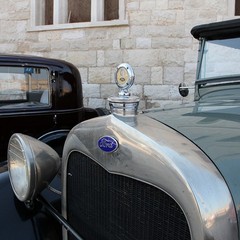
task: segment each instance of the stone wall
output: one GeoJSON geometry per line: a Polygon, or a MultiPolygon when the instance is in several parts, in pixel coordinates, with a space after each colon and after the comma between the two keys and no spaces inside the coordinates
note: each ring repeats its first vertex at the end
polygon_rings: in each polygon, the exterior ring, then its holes
{"type": "Polygon", "coordinates": [[[131,64],[135,71],[136,77],[135,85],[132,90],[133,94],[141,97],[141,108],[159,107],[169,103],[192,100],[192,95],[184,100],[178,95],[178,83],[184,82],[191,86],[194,82],[196,66],[198,43],[190,34],[191,28],[196,25],[235,17],[232,12],[234,1],[230,0],[201,0],[125,0],[128,25],[60,29],[41,31],[33,31],[30,26],[31,0],[0,0],[1,7],[0,18],[0,53],[11,53],[37,55],[47,57],[63,59],[71,62],[78,67],[82,77],[85,106],[100,107],[108,106],[106,99],[109,95],[117,92],[114,82],[114,73],[117,65],[123,62],[131,64]]]}

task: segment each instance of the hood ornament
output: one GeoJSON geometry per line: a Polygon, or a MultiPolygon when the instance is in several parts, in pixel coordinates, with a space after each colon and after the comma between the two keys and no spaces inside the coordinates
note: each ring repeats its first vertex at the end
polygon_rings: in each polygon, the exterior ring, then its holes
{"type": "Polygon", "coordinates": [[[128,91],[128,90],[133,84],[135,79],[135,75],[133,70],[131,66],[130,65],[126,63],[121,63],[117,68],[115,79],[115,81],[120,91],[119,94],[119,96],[130,96],[130,94],[128,91]]]}
{"type": "Polygon", "coordinates": [[[120,116],[133,116],[137,115],[137,111],[140,99],[139,98],[135,96],[131,96],[131,95],[128,91],[133,84],[135,79],[135,75],[133,70],[131,66],[127,63],[121,63],[117,68],[117,70],[115,76],[115,82],[119,89],[119,93],[118,96],[113,96],[108,98],[111,112],[115,115],[120,116]]]}

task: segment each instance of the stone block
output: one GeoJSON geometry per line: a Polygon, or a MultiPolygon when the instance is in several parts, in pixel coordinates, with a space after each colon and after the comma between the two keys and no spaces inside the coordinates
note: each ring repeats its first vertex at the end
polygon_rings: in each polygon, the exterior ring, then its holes
{"type": "Polygon", "coordinates": [[[137,80],[136,78],[134,85],[130,88],[129,93],[130,91],[131,95],[141,97],[139,98],[143,98],[143,85],[140,85],[137,80]]]}
{"type": "Polygon", "coordinates": [[[178,9],[183,9],[184,5],[184,0],[169,0],[168,8],[171,9],[177,10],[178,9]]]}
{"type": "Polygon", "coordinates": [[[101,84],[101,98],[106,99],[111,96],[118,96],[118,93],[119,91],[116,85],[114,84],[101,84]]]}
{"type": "Polygon", "coordinates": [[[137,38],[136,39],[136,48],[150,49],[151,47],[151,38],[147,38],[139,37],[137,38]]]}
{"type": "Polygon", "coordinates": [[[113,40],[112,44],[112,48],[115,49],[120,49],[121,48],[121,44],[120,39],[115,39],[117,40],[113,40]]]}
{"type": "Polygon", "coordinates": [[[67,51],[70,47],[70,46],[69,42],[65,41],[61,41],[57,40],[58,41],[52,41],[51,44],[51,50],[54,51],[67,51]]]}
{"type": "Polygon", "coordinates": [[[137,12],[132,12],[129,17],[130,25],[141,25],[139,26],[146,25],[150,25],[151,23],[151,11],[146,12],[144,11],[135,11],[137,12]]]}
{"type": "Polygon", "coordinates": [[[161,67],[152,67],[151,72],[151,84],[163,84],[163,67],[159,66],[161,67]]]}
{"type": "Polygon", "coordinates": [[[157,50],[147,49],[141,49],[137,50],[124,50],[123,57],[123,61],[126,62],[127,62],[133,66],[137,67],[140,66],[148,67],[157,66],[159,65],[158,58],[158,52],[157,50]]]}
{"type": "Polygon", "coordinates": [[[78,39],[76,40],[64,41],[60,41],[64,44],[66,44],[66,46],[69,46],[68,49],[77,50],[90,50],[88,49],[92,47],[89,46],[89,43],[87,39],[78,39]]]}
{"type": "Polygon", "coordinates": [[[105,64],[105,51],[103,50],[98,50],[97,53],[97,65],[98,67],[106,65],[105,64]]]}
{"type": "Polygon", "coordinates": [[[38,33],[38,41],[42,42],[43,41],[60,41],[60,40],[62,41],[61,37],[62,35],[61,31],[43,31],[41,32],[36,32],[34,33],[38,33]]]}
{"type": "Polygon", "coordinates": [[[151,69],[152,68],[143,66],[141,67],[134,67],[135,77],[135,84],[150,84],[151,82],[151,69]]]}
{"type": "Polygon", "coordinates": [[[108,104],[106,100],[105,99],[97,98],[92,98],[88,99],[88,107],[93,108],[107,108],[108,110],[108,104]]]}
{"type": "Polygon", "coordinates": [[[169,94],[171,86],[169,85],[145,85],[144,88],[144,96],[146,99],[163,100],[169,100],[169,94]]]}
{"type": "Polygon", "coordinates": [[[36,43],[32,43],[30,46],[30,51],[43,52],[50,52],[51,48],[51,43],[49,42],[38,42],[36,43]]]}
{"type": "Polygon", "coordinates": [[[87,82],[88,84],[88,68],[84,67],[80,68],[78,68],[78,69],[80,73],[82,83],[86,84],[87,82]]]}
{"type": "Polygon", "coordinates": [[[122,50],[106,50],[105,53],[105,66],[116,66],[122,62],[123,56],[122,50]]]}
{"type": "Polygon", "coordinates": [[[82,84],[83,93],[83,97],[86,98],[100,98],[100,84],[82,84]]]}
{"type": "Polygon", "coordinates": [[[192,38],[190,37],[179,38],[175,37],[156,37],[152,38],[152,47],[155,49],[163,48],[178,49],[188,49],[192,42],[192,38]]]}
{"type": "Polygon", "coordinates": [[[152,12],[151,19],[151,24],[154,24],[162,26],[166,26],[176,24],[176,12],[173,10],[167,10],[163,11],[155,10],[152,12]]]}
{"type": "MultiPolygon", "coordinates": [[[[147,31],[149,27],[152,27],[150,26],[138,26],[132,25],[134,26],[130,26],[131,36],[134,40],[134,37],[144,37],[142,36],[148,35],[149,37],[149,34],[147,34],[147,31]]],[[[160,27],[156,28],[159,29],[159,28],[160,27]]],[[[123,40],[122,38],[121,41],[123,40]]]]}
{"type": "Polygon", "coordinates": [[[110,67],[90,67],[89,70],[89,77],[88,82],[92,84],[94,83],[101,84],[106,83],[110,83],[111,69],[110,67]]]}
{"type": "Polygon", "coordinates": [[[139,4],[140,6],[139,1],[134,1],[132,2],[128,2],[126,5],[126,9],[129,11],[135,10],[139,10],[139,4]]]}
{"type": "Polygon", "coordinates": [[[45,53],[46,54],[45,56],[50,58],[61,59],[66,60],[67,56],[67,52],[65,51],[55,51],[51,52],[45,53]]]}
{"type": "Polygon", "coordinates": [[[121,48],[122,49],[132,49],[136,47],[136,42],[135,38],[124,38],[126,39],[122,39],[120,40],[121,48]]]}
{"type": "Polygon", "coordinates": [[[68,53],[67,51],[67,56],[66,60],[71,62],[77,66],[78,67],[91,67],[96,66],[97,60],[97,56],[96,51],[69,51],[68,53]]]}
{"type": "Polygon", "coordinates": [[[155,9],[156,5],[156,0],[146,0],[148,1],[141,0],[140,3],[140,10],[144,11],[151,10],[155,9]]]}
{"type": "Polygon", "coordinates": [[[175,85],[173,84],[177,85],[182,82],[183,82],[183,78],[184,68],[182,67],[177,67],[179,66],[173,67],[175,66],[171,67],[166,67],[168,66],[164,67],[164,84],[170,84],[175,85]]]}
{"type": "Polygon", "coordinates": [[[0,45],[0,52],[2,53],[6,53],[8,54],[12,52],[16,52],[17,50],[17,45],[14,43],[3,43],[1,44],[0,45]]]}
{"type": "Polygon", "coordinates": [[[20,42],[16,45],[17,49],[17,52],[26,53],[24,52],[29,52],[30,51],[30,47],[29,43],[24,42],[20,42]]]}
{"type": "Polygon", "coordinates": [[[85,31],[83,30],[74,30],[70,31],[68,30],[64,30],[61,36],[62,41],[63,40],[69,40],[78,39],[85,38],[86,36],[85,31]]]}
{"type": "Polygon", "coordinates": [[[185,50],[177,49],[164,49],[166,50],[161,50],[160,55],[161,62],[162,62],[164,66],[184,66],[184,62],[185,64],[184,58],[185,50]]]}
{"type": "Polygon", "coordinates": [[[89,46],[91,49],[102,50],[107,50],[112,48],[112,43],[113,45],[112,39],[89,39],[88,42],[89,42],[89,46]]]}

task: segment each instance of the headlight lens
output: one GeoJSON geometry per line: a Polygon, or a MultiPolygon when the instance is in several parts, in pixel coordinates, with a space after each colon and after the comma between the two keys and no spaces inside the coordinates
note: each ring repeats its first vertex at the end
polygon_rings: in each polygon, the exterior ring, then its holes
{"type": "Polygon", "coordinates": [[[25,201],[30,200],[44,188],[50,182],[57,172],[59,168],[60,164],[60,159],[56,152],[47,145],[31,137],[27,136],[23,134],[14,134],[11,138],[9,142],[8,149],[8,164],[11,184],[14,192],[17,198],[21,201],[25,201]]]}
{"type": "Polygon", "coordinates": [[[31,188],[31,182],[30,176],[34,176],[31,172],[31,164],[28,160],[27,162],[26,153],[27,148],[24,148],[23,143],[21,143],[20,139],[16,137],[12,137],[9,143],[8,156],[9,166],[9,170],[10,178],[12,185],[14,191],[19,200],[23,201],[27,199],[31,188]]]}

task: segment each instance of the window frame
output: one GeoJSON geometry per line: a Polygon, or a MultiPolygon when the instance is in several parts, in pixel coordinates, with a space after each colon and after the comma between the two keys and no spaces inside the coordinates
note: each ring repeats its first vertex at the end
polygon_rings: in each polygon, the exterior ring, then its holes
{"type": "Polygon", "coordinates": [[[52,106],[51,97],[50,69],[47,67],[30,65],[28,66],[21,66],[15,65],[1,64],[0,67],[5,71],[1,71],[0,74],[6,75],[5,76],[1,83],[5,86],[4,88],[0,87],[0,95],[5,91],[7,92],[1,96],[0,103],[0,111],[17,110],[21,110],[23,109],[28,110],[32,110],[42,108],[49,108],[52,106]],[[44,78],[40,79],[38,78],[37,74],[41,74],[44,78]],[[44,83],[44,89],[41,85],[44,83]],[[40,73],[41,70],[46,72],[40,73]],[[14,90],[15,94],[12,93],[14,90]],[[14,80],[14,83],[11,81],[14,80]],[[14,88],[11,87],[14,86],[14,88]]]}
{"type": "Polygon", "coordinates": [[[63,29],[76,28],[91,27],[95,27],[123,25],[128,25],[128,20],[126,19],[125,0],[119,0],[119,19],[113,20],[108,21],[104,20],[104,0],[91,0],[91,20],[92,21],[88,22],[68,23],[68,0],[54,0],[53,15],[53,25],[44,25],[45,17],[45,1],[31,0],[31,17],[30,22],[31,22],[30,26],[29,31],[39,31],[44,30],[63,29]],[[62,9],[66,9],[65,11],[61,11],[62,9]]]}
{"type": "Polygon", "coordinates": [[[235,0],[235,16],[240,16],[240,0],[235,0]]]}

